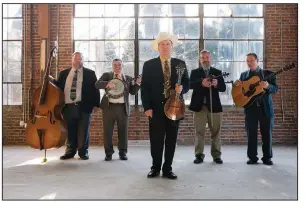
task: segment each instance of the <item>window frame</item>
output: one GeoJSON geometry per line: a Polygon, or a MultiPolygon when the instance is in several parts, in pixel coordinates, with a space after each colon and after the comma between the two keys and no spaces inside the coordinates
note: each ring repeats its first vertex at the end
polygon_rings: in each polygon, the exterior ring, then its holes
{"type": "MultiPolygon", "coordinates": [[[[152,18],[156,19],[169,18],[181,18],[185,19],[190,18],[199,18],[199,39],[195,38],[187,38],[179,39],[179,41],[190,40],[198,40],[199,46],[198,53],[205,48],[205,41],[228,41],[233,42],[233,46],[232,50],[233,52],[233,56],[232,61],[225,61],[234,64],[234,62],[245,62],[241,61],[234,60],[234,47],[235,41],[244,41],[248,42],[255,41],[261,41],[263,44],[263,58],[258,61],[262,62],[264,69],[266,61],[265,59],[266,51],[266,45],[265,41],[266,37],[266,29],[265,14],[266,10],[265,8],[265,4],[262,4],[262,16],[204,16],[204,4],[198,4],[198,15],[192,16],[141,16],[139,11],[141,4],[137,3],[132,5],[134,5],[134,16],[118,17],[103,16],[101,17],[75,17],[75,3],[73,6],[73,18],[86,18],[90,19],[99,18],[119,18],[117,19],[124,18],[135,18],[135,39],[117,39],[119,40],[109,39],[111,40],[106,39],[100,40],[102,39],[74,40],[74,24],[72,27],[73,45],[73,50],[75,50],[75,41],[130,41],[134,40],[134,78],[139,74],[140,67],[139,66],[140,62],[139,53],[139,41],[150,41],[154,39],[147,39],[149,38],[140,39],[138,35],[139,27],[139,19],[152,18]],[[209,18],[220,18],[243,19],[263,19],[264,24],[263,28],[264,30],[263,39],[249,39],[251,38],[243,39],[236,39],[234,38],[230,39],[204,38],[203,34],[204,24],[203,26],[204,19],[209,18]]],[[[137,93],[135,96],[135,106],[138,107],[139,105],[139,97],[137,93]]],[[[233,100],[231,98],[232,105],[224,104],[222,106],[230,107],[234,106],[233,100]]],[[[233,84],[233,81],[224,81],[227,83],[233,84]]],[[[224,62],[222,61],[212,60],[218,62],[224,62]]],[[[198,66],[200,65],[198,58],[198,66]]]]}
{"type": "MultiPolygon", "coordinates": [[[[233,64],[233,68],[234,66],[234,62],[244,62],[246,61],[242,61],[234,60],[234,51],[235,41],[244,41],[248,42],[255,41],[261,41],[263,44],[263,58],[258,61],[263,63],[263,69],[265,66],[265,50],[266,46],[265,42],[266,34],[265,12],[265,4],[262,4],[262,16],[258,17],[259,16],[231,16],[233,17],[227,16],[204,16],[204,10],[203,5],[205,4],[201,4],[202,6],[201,15],[202,13],[201,19],[202,17],[202,22],[200,26],[202,27],[202,37],[203,49],[205,48],[204,46],[206,41],[232,41],[233,43],[232,51],[233,51],[232,61],[223,61],[211,60],[214,62],[229,62],[233,64]],[[208,19],[210,18],[214,18],[212,19],[219,18],[239,19],[263,19],[264,25],[264,32],[263,39],[249,39],[251,38],[245,39],[237,39],[232,37],[232,39],[212,38],[203,38],[203,27],[204,27],[203,23],[204,19],[208,19]]],[[[232,99],[231,100],[231,105],[227,104],[222,104],[222,106],[226,107],[230,107],[234,106],[234,103],[232,99]]],[[[235,81],[226,81],[226,79],[224,83],[233,85],[233,82],[235,81]]],[[[233,36],[234,34],[234,25],[233,27],[233,36]]]]}
{"type": "MultiPolygon", "coordinates": [[[[4,16],[3,14],[2,22],[5,20],[21,20],[22,26],[21,34],[21,38],[19,39],[4,39],[3,35],[2,37],[2,48],[4,48],[4,43],[6,43],[7,49],[8,51],[8,42],[20,42],[21,44],[21,60],[19,61],[9,61],[7,55],[6,65],[7,71],[8,69],[8,64],[11,62],[16,62],[20,63],[20,82],[18,82],[4,81],[4,76],[3,78],[4,71],[4,67],[5,61],[3,56],[2,61],[2,99],[3,97],[2,104],[4,106],[22,106],[23,104],[23,85],[22,81],[23,71],[22,69],[24,61],[23,54],[23,47],[24,39],[23,41],[24,31],[23,32],[24,24],[24,17],[23,19],[24,8],[23,4],[19,4],[21,5],[21,17],[14,17],[4,16]],[[10,96],[9,95],[9,86],[11,85],[21,85],[21,93],[20,98],[21,96],[21,102],[20,104],[10,103],[9,100],[10,96]],[[6,88],[7,94],[6,102],[4,102],[4,88],[6,88]]],[[[5,3],[7,6],[7,10],[9,5],[14,5],[10,3],[5,3]]],[[[4,29],[3,28],[2,34],[8,34],[8,30],[7,28],[7,33],[4,33],[4,29]]]]}

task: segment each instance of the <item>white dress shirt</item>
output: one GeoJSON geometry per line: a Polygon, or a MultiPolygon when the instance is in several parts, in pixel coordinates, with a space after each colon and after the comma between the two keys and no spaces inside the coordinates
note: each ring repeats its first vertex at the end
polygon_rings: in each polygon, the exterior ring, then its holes
{"type": "Polygon", "coordinates": [[[81,101],[82,86],[83,78],[83,68],[81,68],[77,69],[71,68],[71,69],[66,80],[64,91],[65,97],[65,103],[73,103],[81,101]],[[71,88],[73,80],[74,74],[75,74],[75,70],[77,70],[78,71],[77,76],[77,83],[76,94],[76,98],[73,102],[70,97],[71,88]]]}

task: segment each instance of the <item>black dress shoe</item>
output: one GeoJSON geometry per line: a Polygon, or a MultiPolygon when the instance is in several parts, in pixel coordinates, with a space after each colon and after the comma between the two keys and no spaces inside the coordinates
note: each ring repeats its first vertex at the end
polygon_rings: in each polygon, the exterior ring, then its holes
{"type": "Polygon", "coordinates": [[[194,160],[194,164],[199,164],[203,162],[203,157],[201,156],[196,156],[196,159],[194,160]]]}
{"type": "Polygon", "coordinates": [[[258,164],[257,160],[253,160],[249,159],[247,162],[248,165],[258,164]]]}
{"type": "Polygon", "coordinates": [[[176,175],[171,171],[166,173],[163,172],[163,175],[161,176],[165,177],[169,179],[177,179],[177,175],[176,175]]]}
{"type": "Polygon", "coordinates": [[[120,155],[120,160],[128,160],[128,157],[125,155],[120,155]]]}
{"type": "Polygon", "coordinates": [[[89,159],[89,155],[87,154],[85,155],[80,155],[80,158],[83,160],[88,160],[89,159]]]}
{"type": "Polygon", "coordinates": [[[159,176],[160,172],[153,169],[148,173],[147,177],[149,178],[153,178],[157,176],[159,176]]]}
{"type": "Polygon", "coordinates": [[[263,164],[268,165],[273,165],[273,161],[272,163],[271,159],[262,159],[264,158],[260,159],[263,161],[263,164]]]}
{"type": "Polygon", "coordinates": [[[59,158],[62,160],[64,160],[74,158],[75,154],[65,154],[59,158]]]}
{"type": "Polygon", "coordinates": [[[110,155],[106,155],[105,160],[106,161],[111,161],[112,160],[112,156],[110,155]]]}
{"type": "Polygon", "coordinates": [[[218,164],[223,164],[223,162],[221,158],[215,158],[213,161],[218,164]]]}

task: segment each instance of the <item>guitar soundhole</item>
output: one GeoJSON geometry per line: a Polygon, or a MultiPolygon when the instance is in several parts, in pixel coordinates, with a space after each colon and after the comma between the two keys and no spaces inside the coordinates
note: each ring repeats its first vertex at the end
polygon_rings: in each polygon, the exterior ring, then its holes
{"type": "Polygon", "coordinates": [[[250,84],[252,85],[249,85],[249,89],[250,91],[254,90],[254,85],[250,84]]]}
{"type": "Polygon", "coordinates": [[[251,97],[255,92],[255,87],[253,87],[253,85],[251,90],[250,88],[251,84],[249,87],[249,90],[247,91],[246,92],[244,88],[242,88],[242,92],[244,96],[249,97],[251,97]]]}

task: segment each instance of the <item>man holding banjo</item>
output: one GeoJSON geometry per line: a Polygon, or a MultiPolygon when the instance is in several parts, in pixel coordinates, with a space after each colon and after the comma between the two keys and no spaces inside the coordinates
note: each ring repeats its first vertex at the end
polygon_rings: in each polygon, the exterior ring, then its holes
{"type": "Polygon", "coordinates": [[[104,144],[105,152],[106,155],[105,160],[108,161],[112,160],[112,155],[114,152],[112,140],[114,125],[116,120],[118,127],[118,142],[119,156],[121,160],[126,160],[128,159],[126,155],[127,151],[128,133],[128,122],[130,114],[129,103],[129,94],[135,95],[138,91],[140,87],[141,81],[141,77],[139,75],[135,83],[133,78],[129,76],[122,73],[122,59],[114,59],[112,63],[113,71],[104,73],[99,80],[95,84],[96,89],[105,89],[105,93],[101,101],[100,107],[103,111],[104,144]]]}

